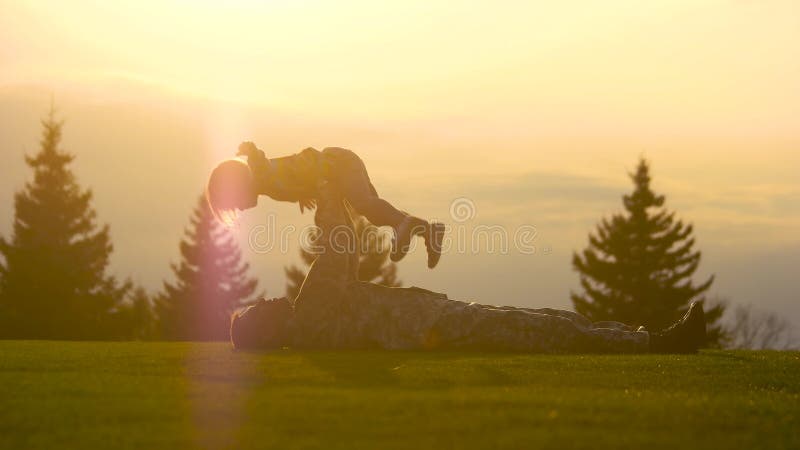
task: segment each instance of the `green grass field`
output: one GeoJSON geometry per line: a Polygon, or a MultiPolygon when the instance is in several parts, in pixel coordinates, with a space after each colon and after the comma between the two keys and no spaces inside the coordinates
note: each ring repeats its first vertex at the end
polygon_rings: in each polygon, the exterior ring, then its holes
{"type": "Polygon", "coordinates": [[[0,342],[0,449],[51,448],[55,449],[300,448],[437,448],[660,448],[681,450],[688,448],[800,448],[800,353],[706,352],[697,356],[540,356],[489,354],[353,352],[282,352],[267,354],[234,352],[225,344],[0,342]]]}

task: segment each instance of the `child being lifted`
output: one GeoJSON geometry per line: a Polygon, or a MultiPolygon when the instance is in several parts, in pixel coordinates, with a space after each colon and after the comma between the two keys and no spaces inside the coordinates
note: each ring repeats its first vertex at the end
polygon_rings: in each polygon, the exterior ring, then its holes
{"type": "Polygon", "coordinates": [[[228,160],[218,165],[212,172],[208,182],[206,194],[210,208],[218,219],[229,225],[235,221],[239,211],[255,207],[259,195],[266,195],[277,201],[298,202],[301,211],[314,208],[319,187],[330,183],[355,211],[377,226],[391,226],[394,232],[390,257],[393,262],[399,262],[408,252],[413,235],[423,237],[428,254],[428,268],[435,268],[441,256],[441,246],[444,233],[444,224],[432,223],[399,210],[380,197],[371,182],[363,161],[352,151],[341,148],[325,148],[322,152],[310,147],[294,155],[270,159],[251,142],[244,142],[239,146],[238,155],[247,158],[247,163],[239,159],[228,160]]]}

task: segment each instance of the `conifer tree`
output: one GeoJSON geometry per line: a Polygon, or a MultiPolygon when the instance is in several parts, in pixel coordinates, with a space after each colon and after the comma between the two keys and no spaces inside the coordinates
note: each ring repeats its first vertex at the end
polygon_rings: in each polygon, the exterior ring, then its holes
{"type": "Polygon", "coordinates": [[[227,340],[229,336],[230,315],[234,310],[250,300],[257,287],[257,280],[248,276],[249,264],[242,261],[242,253],[230,230],[218,222],[213,216],[204,197],[200,197],[180,245],[181,263],[171,265],[175,278],[175,282],[165,282],[161,293],[155,302],[160,338],[171,340],[227,340]]]}
{"type": "MultiPolygon", "coordinates": [[[[659,331],[681,317],[693,300],[704,300],[704,294],[711,286],[714,280],[713,275],[698,285],[692,279],[701,262],[701,253],[694,250],[693,226],[675,218],[675,213],[664,209],[665,197],[652,192],[649,164],[642,158],[635,173],[630,175],[635,187],[632,194],[623,197],[625,212],[602,220],[594,233],[589,235],[589,246],[582,253],[573,255],[573,267],[580,275],[583,294],[572,293],[571,297],[576,311],[594,321],[617,321],[645,326],[649,331],[659,331]]],[[[724,304],[706,305],[709,326],[709,341],[713,344],[723,336],[721,326],[713,324],[720,319],[724,310],[724,304]]]]}
{"type": "Polygon", "coordinates": [[[7,240],[0,237],[0,275],[0,319],[3,323],[0,332],[5,337],[42,339],[101,339],[115,337],[121,331],[112,329],[113,320],[109,320],[129,289],[129,283],[120,283],[107,272],[112,248],[108,225],[98,226],[92,205],[92,191],[81,188],[69,166],[76,157],[60,148],[63,122],[55,119],[55,112],[52,107],[49,114],[42,122],[43,130],[38,153],[24,157],[27,165],[33,170],[33,178],[14,198],[15,213],[12,236],[7,240]]]}
{"type": "Polygon", "coordinates": [[[130,340],[151,340],[156,337],[155,322],[155,314],[153,306],[153,301],[149,293],[142,286],[136,286],[130,292],[130,294],[123,304],[116,311],[115,317],[119,324],[118,329],[124,332],[120,334],[119,338],[130,340]]]}
{"type": "MultiPolygon", "coordinates": [[[[397,277],[397,265],[389,260],[390,249],[387,244],[387,236],[382,233],[364,217],[356,214],[350,209],[351,216],[355,217],[354,222],[355,234],[358,240],[360,256],[359,263],[359,280],[376,283],[388,287],[398,287],[403,284],[397,277]]],[[[306,273],[302,268],[295,265],[284,268],[287,279],[286,296],[292,299],[296,298],[305,279],[306,273]]],[[[310,266],[317,257],[301,248],[300,253],[302,263],[306,266],[310,266]]],[[[309,240],[314,241],[315,236],[311,235],[309,240]]]]}

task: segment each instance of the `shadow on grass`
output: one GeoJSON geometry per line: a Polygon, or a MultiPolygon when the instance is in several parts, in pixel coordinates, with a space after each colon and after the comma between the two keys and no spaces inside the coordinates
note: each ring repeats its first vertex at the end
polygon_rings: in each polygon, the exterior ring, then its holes
{"type": "MultiPolygon", "coordinates": [[[[513,383],[512,377],[503,365],[497,366],[498,360],[508,363],[516,358],[533,356],[512,353],[450,352],[376,351],[365,350],[323,351],[306,351],[283,350],[268,352],[245,351],[241,354],[257,356],[258,360],[256,372],[268,373],[272,365],[291,362],[305,364],[315,372],[323,375],[324,383],[344,387],[366,387],[397,386],[408,379],[399,375],[410,371],[422,376],[429,387],[439,387],[450,384],[454,372],[467,372],[468,383],[475,385],[496,385],[513,383]]],[[[320,378],[303,380],[311,384],[319,382],[320,378]]]]}
{"type": "Polygon", "coordinates": [[[757,359],[752,355],[750,355],[740,352],[718,351],[705,351],[701,353],[701,356],[715,359],[735,361],[748,362],[754,361],[757,359]]]}
{"type": "Polygon", "coordinates": [[[458,379],[457,374],[463,374],[467,379],[458,380],[473,385],[499,385],[512,383],[512,378],[503,367],[494,364],[498,359],[507,360],[519,355],[505,353],[491,354],[448,352],[423,353],[419,352],[377,352],[302,353],[303,358],[315,367],[331,376],[339,386],[360,387],[397,386],[408,383],[408,378],[401,375],[412,371],[420,383],[412,383],[414,388],[426,387],[435,389],[452,384],[454,375],[458,379]]]}

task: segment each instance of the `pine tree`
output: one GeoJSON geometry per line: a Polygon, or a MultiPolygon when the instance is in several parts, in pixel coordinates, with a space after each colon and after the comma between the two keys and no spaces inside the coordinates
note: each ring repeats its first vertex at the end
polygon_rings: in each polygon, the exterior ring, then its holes
{"type": "Polygon", "coordinates": [[[129,283],[121,283],[106,273],[112,249],[108,225],[97,226],[95,210],[91,207],[92,192],[81,188],[69,166],[76,157],[60,148],[63,122],[55,119],[55,112],[52,107],[49,114],[42,122],[43,130],[38,153],[25,157],[26,164],[33,170],[33,180],[14,196],[15,214],[11,240],[0,238],[0,253],[4,262],[0,265],[1,282],[0,313],[2,317],[2,333],[5,337],[44,339],[100,339],[114,337],[120,331],[113,329],[111,317],[129,289],[129,283]]]}
{"type": "Polygon", "coordinates": [[[214,218],[203,196],[201,197],[180,244],[181,262],[171,266],[176,279],[174,283],[165,282],[163,291],[156,302],[159,337],[170,340],[228,340],[231,313],[248,300],[256,290],[257,280],[246,276],[250,265],[242,260],[241,251],[231,232],[214,218]]]}
{"type": "Polygon", "coordinates": [[[123,304],[116,311],[115,318],[118,323],[117,329],[122,330],[122,332],[117,338],[131,340],[151,340],[156,337],[155,322],[155,314],[151,297],[143,287],[137,286],[130,291],[130,294],[123,304]]]}
{"type": "MultiPolygon", "coordinates": [[[[402,285],[401,281],[397,279],[397,264],[388,261],[390,248],[386,245],[387,236],[383,234],[363,216],[355,215],[350,209],[351,215],[355,217],[354,222],[355,233],[360,243],[359,280],[376,283],[388,287],[398,287],[402,285]]],[[[307,273],[300,267],[293,265],[284,268],[287,279],[286,296],[293,299],[298,295],[307,273]]],[[[317,257],[313,254],[308,252],[301,248],[300,252],[301,260],[305,266],[310,266],[317,257]]],[[[316,237],[312,235],[309,240],[313,241],[316,237]]]]}
{"type": "MultiPolygon", "coordinates": [[[[651,176],[648,162],[642,158],[635,173],[630,175],[635,186],[634,192],[623,199],[625,213],[613,215],[610,220],[604,218],[598,226],[595,233],[589,235],[589,246],[581,254],[575,253],[573,257],[573,267],[579,273],[583,294],[572,293],[571,297],[576,311],[595,321],[613,320],[631,324],[644,325],[648,330],[659,331],[680,318],[693,300],[704,300],[703,294],[710,288],[714,280],[713,276],[700,284],[695,284],[692,279],[701,262],[701,253],[694,250],[693,226],[675,219],[675,213],[664,209],[665,197],[654,193],[650,188],[651,176]]],[[[721,326],[712,324],[720,319],[724,310],[724,304],[707,305],[707,318],[709,322],[709,340],[712,344],[721,338],[721,326]]]]}

